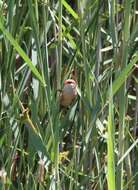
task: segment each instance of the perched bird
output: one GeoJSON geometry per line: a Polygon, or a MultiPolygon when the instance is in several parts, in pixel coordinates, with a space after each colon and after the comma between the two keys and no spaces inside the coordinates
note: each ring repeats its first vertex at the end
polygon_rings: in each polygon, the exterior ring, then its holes
{"type": "Polygon", "coordinates": [[[71,79],[68,79],[64,81],[64,85],[62,91],[61,89],[60,100],[60,105],[64,107],[68,107],[72,102],[77,95],[77,88],[76,90],[77,85],[75,80],[71,79]]]}

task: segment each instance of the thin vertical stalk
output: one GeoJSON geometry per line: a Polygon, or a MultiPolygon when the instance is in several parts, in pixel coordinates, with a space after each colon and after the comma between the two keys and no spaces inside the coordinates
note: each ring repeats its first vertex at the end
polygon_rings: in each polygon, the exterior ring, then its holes
{"type": "Polygon", "coordinates": [[[61,89],[61,76],[62,62],[62,0],[60,0],[59,3],[59,10],[58,14],[59,20],[58,26],[59,24],[58,39],[58,46],[59,44],[58,49],[58,56],[57,71],[57,89],[61,89]]]}
{"type": "Polygon", "coordinates": [[[54,138],[52,126],[52,119],[50,111],[52,110],[50,108],[51,94],[50,77],[49,74],[49,66],[48,55],[47,40],[47,33],[46,29],[48,20],[48,8],[46,4],[43,4],[42,11],[43,18],[44,22],[44,36],[45,46],[44,53],[45,57],[43,62],[43,66],[45,78],[47,85],[45,89],[45,91],[48,107],[48,111],[49,117],[51,128],[52,136],[54,140],[54,138]],[[44,64],[45,62],[46,60],[46,64],[44,64]]]}
{"type": "Polygon", "coordinates": [[[112,83],[110,89],[109,105],[109,109],[108,124],[108,137],[107,144],[108,148],[107,161],[107,171],[108,171],[107,175],[108,189],[116,190],[115,185],[115,161],[114,144],[115,137],[114,134],[115,133],[114,126],[114,120],[113,105],[112,88],[112,83]]]}
{"type": "MultiPolygon", "coordinates": [[[[131,156],[132,155],[128,154],[125,159],[125,163],[127,175],[127,179],[131,179],[132,175],[131,162],[132,164],[131,160],[131,156]]],[[[130,135],[129,137],[128,131],[130,126],[128,125],[130,125],[129,122],[129,117],[126,122],[126,126],[127,130],[125,131],[128,133],[125,133],[125,149],[127,150],[129,147],[129,141],[130,135]]],[[[133,189],[133,185],[131,180],[130,183],[128,185],[128,189],[131,190],[133,189]]]]}
{"type": "Polygon", "coordinates": [[[116,30],[115,17],[115,6],[116,0],[110,0],[108,1],[109,9],[109,20],[110,30],[112,41],[114,51],[116,52],[115,49],[116,51],[117,43],[117,34],[116,30]]]}
{"type": "MultiPolygon", "coordinates": [[[[58,14],[58,31],[59,29],[58,34],[58,57],[57,62],[58,60],[56,69],[57,75],[57,89],[61,89],[61,78],[62,62],[62,0],[59,1],[58,14]]],[[[55,141],[54,148],[55,146],[54,150],[55,154],[54,158],[55,166],[55,171],[56,183],[57,181],[56,185],[56,189],[58,190],[62,188],[60,188],[59,169],[59,122],[56,126],[55,133],[55,141]]],[[[59,107],[58,108],[59,110],[59,107]]]]}
{"type": "MultiPolygon", "coordinates": [[[[97,42],[96,57],[95,72],[95,76],[97,82],[98,80],[98,79],[100,68],[100,64],[102,60],[102,56],[101,51],[102,46],[101,33],[101,22],[100,24],[101,21],[99,17],[98,16],[98,20],[97,25],[98,23],[97,30],[97,38],[98,44],[97,42]]],[[[98,93],[98,87],[96,82],[95,91],[95,101],[97,101],[98,93]]],[[[100,13],[101,13],[101,9],[99,8],[100,9],[100,13]]]]}
{"type": "MultiPolygon", "coordinates": [[[[119,92],[119,136],[118,140],[119,144],[118,159],[119,159],[123,156],[124,152],[124,139],[125,123],[126,105],[126,80],[125,82],[122,86],[119,92]]],[[[125,0],[124,5],[124,21],[123,34],[122,41],[123,39],[122,46],[123,44],[121,67],[121,69],[124,69],[126,67],[128,59],[128,42],[130,34],[130,20],[131,2],[126,0],[125,0]]],[[[121,190],[123,187],[123,161],[119,166],[117,172],[117,190],[121,190]]]]}
{"type": "Polygon", "coordinates": [[[82,47],[83,63],[84,67],[85,79],[86,95],[87,98],[90,99],[89,96],[90,98],[90,85],[88,75],[88,61],[86,56],[87,56],[86,50],[85,37],[85,25],[87,21],[86,20],[84,14],[85,4],[84,0],[82,0],[79,2],[80,18],[80,29],[81,39],[82,47]]]}
{"type": "MultiPolygon", "coordinates": [[[[135,135],[134,133],[135,136],[135,140],[137,138],[136,134],[137,136],[138,119],[138,84],[136,81],[136,99],[135,114],[135,122],[134,131],[135,135]]],[[[138,152],[138,150],[136,149],[133,150],[134,162],[133,160],[134,164],[133,162],[134,172],[134,174],[137,173],[138,167],[137,158],[138,160],[138,154],[135,152],[138,152]]],[[[138,186],[138,174],[135,179],[135,185],[134,189],[136,190],[138,186]]]]}

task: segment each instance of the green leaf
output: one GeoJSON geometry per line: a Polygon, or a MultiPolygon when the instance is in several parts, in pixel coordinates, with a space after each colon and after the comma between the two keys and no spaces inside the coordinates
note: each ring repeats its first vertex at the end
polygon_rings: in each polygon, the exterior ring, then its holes
{"type": "Polygon", "coordinates": [[[107,172],[108,170],[107,174],[108,188],[109,190],[111,186],[112,188],[110,189],[115,190],[115,161],[114,144],[114,121],[113,104],[113,98],[112,89],[112,85],[111,83],[110,90],[109,107],[108,125],[108,135],[107,144],[108,148],[107,163],[107,172]]]}
{"type": "MultiPolygon", "coordinates": [[[[138,52],[137,54],[132,60],[122,71],[113,83],[113,94],[114,96],[126,80],[130,74],[131,74],[134,69],[133,66],[137,63],[138,59],[138,52]]],[[[108,89],[108,93],[109,95],[109,91],[108,89]]]]}
{"type": "Polygon", "coordinates": [[[30,127],[28,127],[29,132],[29,136],[30,142],[37,152],[41,152],[43,156],[45,155],[48,159],[49,161],[50,159],[50,157],[45,145],[44,144],[44,143],[39,133],[37,133],[30,127]]]}
{"type": "Polygon", "coordinates": [[[43,78],[40,74],[36,68],[33,64],[32,62],[24,51],[19,45],[18,43],[12,36],[4,27],[1,20],[0,21],[0,29],[6,37],[10,42],[12,45],[16,50],[19,54],[24,60],[27,64],[29,68],[30,68],[32,72],[45,87],[45,82],[43,78]]]}
{"type": "Polygon", "coordinates": [[[75,19],[79,19],[79,16],[77,14],[65,0],[62,0],[62,3],[67,10],[75,19]]]}

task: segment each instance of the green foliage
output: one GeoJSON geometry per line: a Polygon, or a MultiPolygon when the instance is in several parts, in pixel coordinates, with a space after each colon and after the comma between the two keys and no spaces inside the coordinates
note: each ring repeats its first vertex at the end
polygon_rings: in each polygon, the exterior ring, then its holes
{"type": "Polygon", "coordinates": [[[0,189],[4,190],[25,189],[37,189],[42,190],[46,189],[55,190],[78,190],[82,189],[87,190],[102,190],[106,189],[113,190],[138,190],[138,165],[137,161],[138,149],[137,143],[138,119],[138,81],[137,83],[138,68],[137,64],[138,60],[138,37],[138,4],[136,0],[130,1],[127,0],[121,1],[110,0],[106,1],[95,0],[91,1],[85,0],[77,1],[57,0],[14,0],[10,1],[6,0],[0,0],[0,103],[0,189]],[[64,83],[64,80],[72,77],[73,69],[77,74],[77,88],[78,96],[68,108],[60,108],[59,95],[64,83]]]}

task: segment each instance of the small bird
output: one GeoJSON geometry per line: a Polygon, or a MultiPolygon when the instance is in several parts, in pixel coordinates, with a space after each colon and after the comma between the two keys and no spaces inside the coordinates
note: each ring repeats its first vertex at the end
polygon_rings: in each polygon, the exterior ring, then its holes
{"type": "Polygon", "coordinates": [[[68,107],[73,101],[77,95],[77,88],[76,90],[77,85],[75,80],[71,79],[68,79],[64,81],[64,85],[60,95],[60,105],[64,107],[68,107]]]}

